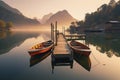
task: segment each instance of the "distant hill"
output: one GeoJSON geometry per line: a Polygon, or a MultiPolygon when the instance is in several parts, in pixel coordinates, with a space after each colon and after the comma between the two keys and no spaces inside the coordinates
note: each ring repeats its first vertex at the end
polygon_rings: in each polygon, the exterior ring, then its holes
{"type": "Polygon", "coordinates": [[[46,22],[53,14],[54,13],[50,13],[48,14],[43,16],[41,20],[40,18],[40,22],[43,24],[46,23],[46,22]]]}
{"type": "Polygon", "coordinates": [[[47,20],[46,25],[50,25],[52,21],[52,23],[53,23],[57,21],[58,22],[58,26],[62,26],[60,27],[65,26],[69,26],[71,23],[72,22],[77,20],[71,16],[68,12],[67,10],[62,10],[64,11],[60,11],[54,14],[47,20]]]}
{"type": "Polygon", "coordinates": [[[0,1],[0,6],[1,6],[9,10],[14,13],[21,15],[23,14],[18,10],[9,6],[9,5],[2,1],[0,1]]]}
{"type": "Polygon", "coordinates": [[[34,25],[40,25],[39,21],[35,20],[37,19],[32,19],[28,18],[23,15],[22,14],[19,10],[16,9],[11,7],[2,1],[0,1],[0,19],[5,21],[8,22],[8,21],[13,22],[14,25],[17,26],[29,25],[33,26],[34,25]]]}

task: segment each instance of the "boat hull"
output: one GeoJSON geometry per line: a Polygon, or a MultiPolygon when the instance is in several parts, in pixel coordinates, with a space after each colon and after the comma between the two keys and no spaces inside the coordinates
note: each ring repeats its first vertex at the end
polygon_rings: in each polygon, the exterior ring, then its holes
{"type": "Polygon", "coordinates": [[[36,55],[45,53],[51,50],[53,46],[53,45],[52,41],[49,45],[50,46],[45,46],[44,44],[48,42],[45,42],[37,44],[28,50],[28,52],[30,55],[31,56],[35,56],[36,55]]]}
{"type": "Polygon", "coordinates": [[[80,51],[73,49],[72,49],[74,53],[77,53],[82,55],[89,56],[91,52],[92,51],[80,51]]]}
{"type": "Polygon", "coordinates": [[[29,53],[32,57],[33,56],[40,54],[45,53],[51,49],[53,47],[48,47],[50,48],[45,49],[32,52],[29,51],[29,53]]]}
{"type": "Polygon", "coordinates": [[[75,41],[71,41],[69,44],[69,45],[75,54],[76,53],[83,55],[88,56],[89,56],[91,52],[90,48],[83,44],[79,42],[75,41]],[[76,44],[76,45],[75,46],[75,44],[76,44]]]}

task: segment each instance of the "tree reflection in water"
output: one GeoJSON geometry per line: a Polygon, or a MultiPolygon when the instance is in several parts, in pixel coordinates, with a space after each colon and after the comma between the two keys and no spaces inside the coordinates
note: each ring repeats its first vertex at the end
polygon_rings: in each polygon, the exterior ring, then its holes
{"type": "Polygon", "coordinates": [[[120,57],[120,48],[119,50],[120,46],[119,48],[120,42],[120,34],[118,33],[89,33],[88,35],[87,33],[86,42],[95,46],[96,46],[96,49],[102,53],[106,53],[108,57],[112,57],[114,55],[118,57],[120,57]]]}

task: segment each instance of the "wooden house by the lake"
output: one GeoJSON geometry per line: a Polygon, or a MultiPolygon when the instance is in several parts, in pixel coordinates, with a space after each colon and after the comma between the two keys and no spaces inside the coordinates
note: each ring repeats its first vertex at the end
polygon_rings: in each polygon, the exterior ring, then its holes
{"type": "Polygon", "coordinates": [[[105,28],[105,32],[120,32],[120,22],[118,21],[109,21],[107,22],[106,23],[105,28]]]}

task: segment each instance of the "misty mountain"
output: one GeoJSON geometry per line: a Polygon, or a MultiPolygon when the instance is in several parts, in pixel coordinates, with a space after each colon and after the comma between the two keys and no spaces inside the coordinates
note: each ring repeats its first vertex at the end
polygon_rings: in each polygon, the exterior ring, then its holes
{"type": "Polygon", "coordinates": [[[71,16],[68,12],[67,10],[62,10],[64,11],[60,11],[54,14],[47,20],[46,25],[50,25],[52,21],[52,23],[53,23],[57,21],[58,22],[58,26],[62,26],[60,27],[65,26],[69,26],[71,23],[72,22],[77,20],[71,16]]]}
{"type": "Polygon", "coordinates": [[[1,6],[9,10],[14,13],[21,15],[23,14],[18,10],[9,6],[9,5],[4,2],[0,0],[0,6],[1,6]]]}
{"type": "Polygon", "coordinates": [[[35,20],[37,19],[32,19],[28,18],[23,15],[22,14],[19,10],[16,9],[11,7],[7,4],[2,1],[0,1],[0,19],[5,21],[8,22],[13,22],[14,25],[17,26],[29,25],[33,26],[34,25],[39,25],[40,24],[39,21],[35,20]]]}
{"type": "Polygon", "coordinates": [[[40,18],[40,22],[43,24],[46,23],[46,22],[53,14],[54,13],[50,13],[48,14],[43,16],[41,20],[40,18]]]}

